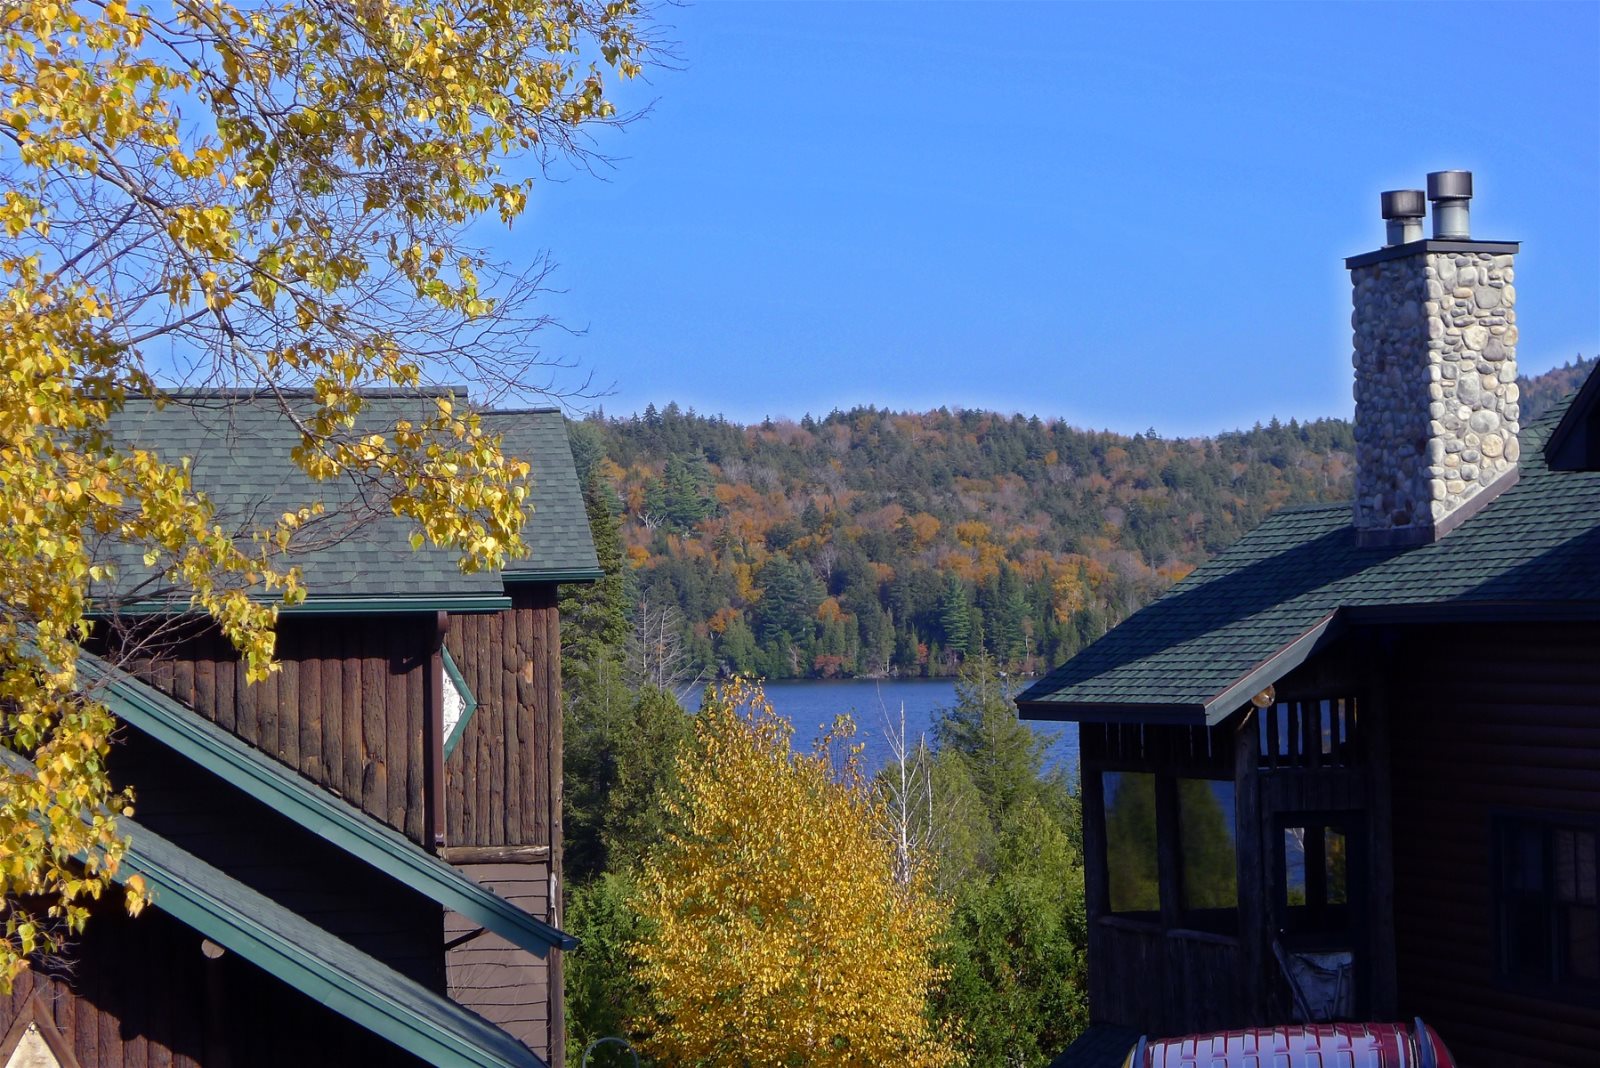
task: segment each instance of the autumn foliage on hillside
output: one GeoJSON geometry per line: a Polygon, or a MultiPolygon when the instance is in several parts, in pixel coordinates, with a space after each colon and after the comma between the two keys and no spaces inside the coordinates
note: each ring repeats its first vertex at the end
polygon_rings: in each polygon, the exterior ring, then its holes
{"type": "Polygon", "coordinates": [[[604,439],[600,474],[615,489],[633,602],[681,611],[690,658],[709,672],[746,672],[771,677],[951,673],[964,657],[984,649],[1010,670],[1032,671],[1070,655],[1281,506],[1346,498],[1350,491],[1350,430],[1342,421],[1273,425],[1209,439],[1177,440],[1078,430],[1060,422],[974,411],[896,413],[872,408],[745,427],[670,406],[626,419],[590,419],[583,429],[604,439]]]}
{"type": "MultiPolygon", "coordinates": [[[[1354,438],[1346,420],[1271,423],[1208,438],[1175,439],[1080,430],[1059,421],[971,410],[906,413],[872,408],[745,426],[669,406],[626,418],[590,418],[581,431],[604,446],[598,473],[615,491],[632,602],[681,612],[688,658],[707,673],[747,672],[769,677],[950,674],[969,653],[984,649],[1010,671],[1031,672],[1064,660],[1281,507],[1347,500],[1352,492],[1354,438]]],[[[1579,383],[1593,361],[1522,380],[1525,423],[1530,423],[1579,383]]]]}

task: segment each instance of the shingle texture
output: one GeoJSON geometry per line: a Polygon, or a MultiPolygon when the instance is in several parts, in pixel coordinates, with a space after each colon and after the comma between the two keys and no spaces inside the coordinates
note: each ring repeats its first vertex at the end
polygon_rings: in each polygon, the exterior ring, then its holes
{"type": "Polygon", "coordinates": [[[1071,715],[1090,706],[1114,713],[1118,705],[1201,709],[1340,609],[1433,605],[1483,610],[1493,606],[1600,606],[1600,471],[1551,471],[1543,457],[1543,442],[1565,412],[1565,405],[1522,434],[1521,480],[1440,541],[1409,548],[1358,548],[1347,503],[1281,511],[1074,658],[1032,685],[1017,698],[1026,715],[1071,715]]]}
{"type": "MultiPolygon", "coordinates": [[[[275,397],[206,391],[177,394],[161,409],[148,399],[133,398],[111,426],[119,441],[153,450],[171,464],[190,457],[194,487],[208,496],[225,531],[243,533],[290,510],[320,501],[329,513],[307,526],[303,549],[294,553],[311,597],[364,597],[497,596],[503,592],[502,576],[496,572],[461,573],[453,553],[427,547],[414,551],[408,545],[412,524],[391,514],[382,496],[352,479],[312,482],[290,459],[300,434],[275,397]]],[[[583,577],[597,565],[561,414],[555,410],[489,414],[489,426],[504,433],[504,450],[531,463],[534,510],[524,535],[533,555],[508,567],[506,577],[583,577]]],[[[96,555],[119,565],[116,585],[94,590],[100,598],[135,598],[155,590],[139,549],[106,543],[96,555]]],[[[419,420],[435,410],[430,396],[373,393],[367,398],[361,426],[375,430],[390,428],[397,419],[419,420]]]]}
{"type": "Polygon", "coordinates": [[[505,580],[535,580],[545,576],[598,578],[600,570],[563,417],[554,409],[488,412],[483,423],[501,434],[504,451],[529,461],[534,472],[533,511],[524,538],[534,551],[530,557],[509,562],[504,571],[505,580]]]}
{"type": "Polygon", "coordinates": [[[1106,1024],[1096,1024],[1091,1026],[1051,1063],[1048,1068],[1120,1068],[1140,1036],[1138,1032],[1127,1028],[1106,1024]]]}

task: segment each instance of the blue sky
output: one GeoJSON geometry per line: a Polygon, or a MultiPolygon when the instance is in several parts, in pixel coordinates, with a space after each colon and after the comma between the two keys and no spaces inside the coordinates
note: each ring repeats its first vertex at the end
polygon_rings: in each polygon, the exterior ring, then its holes
{"type": "Polygon", "coordinates": [[[548,334],[546,352],[568,360],[614,391],[600,403],[614,415],[669,401],[747,421],[867,404],[917,410],[948,405],[1063,417],[1080,426],[1193,435],[1279,418],[1350,414],[1349,282],[1341,258],[1381,246],[1380,190],[1422,187],[1428,170],[1474,171],[1473,236],[1524,242],[1517,266],[1522,369],[1537,372],[1600,348],[1600,4],[989,5],[711,3],[663,10],[679,59],[624,97],[652,111],[624,131],[600,135],[615,169],[538,185],[533,208],[495,248],[513,261],[544,248],[560,264],[544,307],[584,335],[548,334]]]}

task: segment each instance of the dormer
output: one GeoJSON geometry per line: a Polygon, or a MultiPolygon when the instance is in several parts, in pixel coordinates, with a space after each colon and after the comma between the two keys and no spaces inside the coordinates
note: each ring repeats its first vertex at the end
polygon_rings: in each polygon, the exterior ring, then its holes
{"type": "Polygon", "coordinates": [[[1600,374],[1590,373],[1545,445],[1545,460],[1552,470],[1571,471],[1600,471],[1600,374]]]}

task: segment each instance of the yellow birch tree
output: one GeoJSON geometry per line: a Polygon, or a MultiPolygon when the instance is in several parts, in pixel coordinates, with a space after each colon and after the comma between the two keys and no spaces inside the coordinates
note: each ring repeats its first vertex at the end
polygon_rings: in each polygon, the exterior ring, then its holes
{"type": "Polygon", "coordinates": [[[635,0],[171,0],[157,12],[118,0],[7,0],[0,9],[0,525],[0,743],[34,760],[38,776],[0,775],[0,990],[6,990],[29,956],[80,928],[122,855],[113,820],[132,800],[114,792],[105,772],[111,717],[75,675],[92,582],[108,577],[89,549],[96,539],[137,546],[182,610],[209,614],[242,651],[252,681],[270,672],[276,604],[305,596],[289,557],[316,509],[292,510],[252,531],[224,532],[180,459],[117,444],[107,427],[130,394],[157,395],[174,385],[247,388],[277,403],[302,433],[294,459],[313,479],[359,479],[366,498],[416,522],[414,540],[454,550],[467,571],[521,553],[527,466],[506,458],[466,406],[442,400],[415,420],[376,427],[361,419],[364,389],[412,390],[436,381],[468,383],[480,396],[527,385],[540,363],[527,296],[538,289],[542,260],[520,274],[493,264],[463,236],[481,216],[511,222],[525,207],[538,167],[592,152],[585,129],[618,120],[611,88],[648,58],[645,26],[635,0]]]}
{"type": "Polygon", "coordinates": [[[695,743],[679,758],[679,788],[666,803],[675,828],[645,863],[636,900],[648,934],[635,949],[653,1010],[650,1019],[639,1022],[647,1053],[671,1065],[938,1066],[959,1063],[960,1053],[949,1035],[930,1022],[926,1000],[941,977],[931,958],[944,915],[920,874],[904,884],[895,878],[893,845],[879,833],[882,815],[861,777],[854,748],[836,759],[835,751],[854,731],[846,718],[808,754],[791,752],[792,725],[772,710],[758,685],[737,680],[709,692],[696,722],[695,743]]]}

